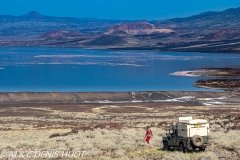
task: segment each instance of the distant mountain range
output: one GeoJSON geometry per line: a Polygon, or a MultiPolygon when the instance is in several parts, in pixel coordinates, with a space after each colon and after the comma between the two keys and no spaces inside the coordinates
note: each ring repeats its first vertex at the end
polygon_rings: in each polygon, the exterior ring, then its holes
{"type": "Polygon", "coordinates": [[[108,48],[121,49],[151,49],[164,51],[213,52],[240,53],[240,8],[232,8],[219,12],[207,12],[184,18],[179,18],[157,21],[138,21],[116,20],[106,20],[90,18],[55,17],[51,16],[45,16],[35,11],[29,12],[28,14],[21,16],[8,16],[4,15],[0,16],[0,45],[29,46],[47,46],[70,47],[77,47],[100,48],[104,49],[108,48]]]}
{"type": "Polygon", "coordinates": [[[217,12],[209,11],[211,12],[206,12],[196,15],[185,18],[178,18],[161,21],[159,21],[154,25],[162,27],[163,26],[167,26],[171,28],[178,29],[191,29],[196,28],[200,29],[205,28],[213,28],[232,27],[239,27],[240,25],[240,20],[239,22],[240,14],[240,8],[232,8],[221,12],[217,12]]]}
{"type": "Polygon", "coordinates": [[[89,33],[104,32],[110,27],[113,25],[125,22],[127,22],[128,21],[118,20],[105,20],[90,18],[83,18],[61,17],[57,17],[41,15],[41,14],[35,11],[32,11],[24,15],[20,16],[18,16],[0,15],[0,39],[12,39],[31,38],[35,38],[47,32],[59,30],[66,30],[85,33],[89,33]]]}

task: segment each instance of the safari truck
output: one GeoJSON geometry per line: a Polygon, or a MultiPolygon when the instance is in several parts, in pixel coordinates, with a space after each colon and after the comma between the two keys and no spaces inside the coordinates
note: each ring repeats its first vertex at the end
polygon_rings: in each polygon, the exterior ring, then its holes
{"type": "Polygon", "coordinates": [[[202,119],[192,119],[192,117],[179,117],[178,123],[176,125],[172,126],[168,129],[166,135],[162,137],[164,138],[162,139],[163,145],[163,149],[166,150],[170,150],[171,147],[179,147],[179,150],[184,153],[189,150],[193,150],[197,149],[200,151],[205,151],[205,148],[210,145],[209,141],[208,140],[210,131],[209,130],[209,124],[206,120],[202,119]]]}

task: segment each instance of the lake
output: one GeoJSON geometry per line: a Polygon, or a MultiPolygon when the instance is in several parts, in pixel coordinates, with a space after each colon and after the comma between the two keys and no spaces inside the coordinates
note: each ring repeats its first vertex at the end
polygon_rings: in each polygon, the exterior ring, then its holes
{"type": "Polygon", "coordinates": [[[167,52],[135,50],[128,51],[120,50],[101,50],[70,48],[56,48],[34,47],[0,47],[0,91],[3,92],[65,92],[104,92],[139,91],[213,91],[210,89],[196,88],[193,83],[199,79],[208,78],[201,76],[196,77],[182,76],[176,76],[170,74],[177,71],[199,70],[197,69],[212,67],[240,67],[240,56],[233,54],[192,53],[186,52],[167,52]]]}

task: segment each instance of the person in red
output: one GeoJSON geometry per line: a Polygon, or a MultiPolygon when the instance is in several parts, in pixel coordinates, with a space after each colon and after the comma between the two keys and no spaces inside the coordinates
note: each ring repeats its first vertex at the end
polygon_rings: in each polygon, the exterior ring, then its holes
{"type": "Polygon", "coordinates": [[[149,144],[149,142],[153,135],[151,129],[150,131],[150,126],[148,126],[147,129],[145,137],[145,141],[149,144]]]}

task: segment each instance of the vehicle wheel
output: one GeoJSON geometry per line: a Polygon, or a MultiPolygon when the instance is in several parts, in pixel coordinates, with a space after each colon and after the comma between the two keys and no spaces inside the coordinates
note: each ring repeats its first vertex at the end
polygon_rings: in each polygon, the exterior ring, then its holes
{"type": "Polygon", "coordinates": [[[167,151],[170,150],[170,146],[169,148],[168,143],[169,142],[165,141],[163,143],[163,150],[167,151]]]}
{"type": "Polygon", "coordinates": [[[202,145],[203,141],[203,138],[202,137],[198,135],[194,135],[192,138],[192,142],[194,145],[194,146],[198,147],[202,145]]]}
{"type": "Polygon", "coordinates": [[[179,148],[180,152],[181,152],[185,153],[186,151],[186,149],[183,144],[184,143],[180,143],[179,148]]]}
{"type": "Polygon", "coordinates": [[[200,146],[199,151],[205,151],[206,147],[201,147],[200,146]]]}

